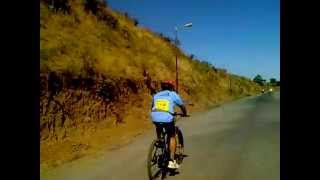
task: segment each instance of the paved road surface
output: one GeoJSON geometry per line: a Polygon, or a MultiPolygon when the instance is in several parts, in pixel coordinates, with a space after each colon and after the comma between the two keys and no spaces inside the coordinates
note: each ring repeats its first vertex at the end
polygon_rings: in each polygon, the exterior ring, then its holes
{"type": "MultiPolygon", "coordinates": [[[[205,113],[193,114],[191,118],[185,118],[177,123],[182,129],[185,137],[186,146],[184,151],[188,156],[184,161],[179,170],[180,174],[173,176],[168,176],[168,180],[280,180],[280,92],[275,92],[256,97],[250,97],[226,104],[205,113]]],[[[140,180],[147,179],[146,162],[146,157],[149,145],[154,136],[153,132],[151,131],[137,138],[134,142],[120,149],[105,154],[95,158],[90,157],[78,160],[58,168],[50,172],[41,174],[41,180],[140,180]]]]}

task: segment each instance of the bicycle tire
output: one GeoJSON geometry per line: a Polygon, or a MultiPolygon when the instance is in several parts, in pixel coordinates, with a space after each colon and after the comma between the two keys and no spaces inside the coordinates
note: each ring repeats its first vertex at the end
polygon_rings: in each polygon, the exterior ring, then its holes
{"type": "Polygon", "coordinates": [[[156,166],[160,169],[158,171],[155,175],[153,175],[152,168],[152,161],[154,157],[154,154],[157,153],[157,148],[159,147],[156,147],[156,142],[158,141],[154,140],[151,144],[149,150],[147,158],[147,166],[148,176],[149,180],[153,180],[156,179],[157,176],[156,176],[158,172],[160,173],[161,173],[161,169],[158,166],[158,162],[154,165],[156,166]],[[156,150],[155,152],[153,151],[156,150]]]}
{"type": "Polygon", "coordinates": [[[176,135],[177,145],[176,153],[177,155],[177,163],[180,164],[182,163],[184,154],[184,140],[183,135],[181,130],[176,126],[176,133],[177,137],[176,135]]]}

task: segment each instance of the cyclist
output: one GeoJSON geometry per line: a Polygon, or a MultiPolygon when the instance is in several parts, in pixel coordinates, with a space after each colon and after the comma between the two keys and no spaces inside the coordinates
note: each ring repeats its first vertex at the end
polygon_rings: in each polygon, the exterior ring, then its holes
{"type": "Polygon", "coordinates": [[[151,118],[156,128],[156,133],[159,140],[162,127],[166,129],[167,134],[170,139],[170,148],[169,146],[170,154],[170,158],[168,168],[175,169],[179,168],[179,166],[174,159],[175,152],[176,150],[175,127],[173,119],[174,107],[177,106],[182,110],[183,116],[187,116],[187,112],[182,100],[178,94],[173,90],[175,89],[174,82],[170,80],[161,82],[161,91],[157,93],[153,96],[151,110],[151,118]]]}

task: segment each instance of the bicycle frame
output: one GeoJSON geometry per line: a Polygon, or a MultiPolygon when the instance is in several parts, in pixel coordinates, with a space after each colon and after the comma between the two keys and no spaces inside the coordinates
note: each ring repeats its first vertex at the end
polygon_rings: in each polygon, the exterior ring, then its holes
{"type": "MultiPolygon", "coordinates": [[[[149,150],[147,163],[148,161],[148,173],[149,179],[153,179],[159,175],[159,172],[163,178],[169,172],[173,173],[172,169],[168,169],[168,165],[170,157],[170,138],[169,138],[167,133],[165,127],[162,127],[159,135],[158,139],[153,141],[149,150]],[[158,167],[159,170],[155,171],[155,175],[151,169],[153,167],[158,167]]],[[[176,138],[178,138],[179,148],[179,153],[175,154],[175,160],[177,155],[177,161],[179,164],[182,163],[183,158],[186,157],[183,153],[184,142],[181,130],[175,123],[177,119],[175,117],[174,120],[174,126],[176,133],[176,138]]],[[[182,115],[180,114],[175,114],[178,115],[182,115]]]]}

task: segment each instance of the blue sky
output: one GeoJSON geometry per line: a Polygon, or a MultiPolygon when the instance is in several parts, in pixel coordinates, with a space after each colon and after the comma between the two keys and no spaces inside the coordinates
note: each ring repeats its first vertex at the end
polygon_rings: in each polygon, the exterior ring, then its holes
{"type": "Polygon", "coordinates": [[[108,4],[112,8],[123,12],[127,12],[132,16],[138,19],[140,25],[148,28],[155,32],[161,32],[167,36],[174,37],[174,26],[178,25],[182,25],[188,22],[192,22],[194,26],[190,29],[181,29],[178,35],[181,42],[181,47],[186,54],[194,54],[196,58],[208,61],[217,67],[226,69],[232,73],[252,78],[257,74],[261,74],[266,79],[274,77],[280,80],[280,4],[279,0],[108,0],[108,4]]]}

